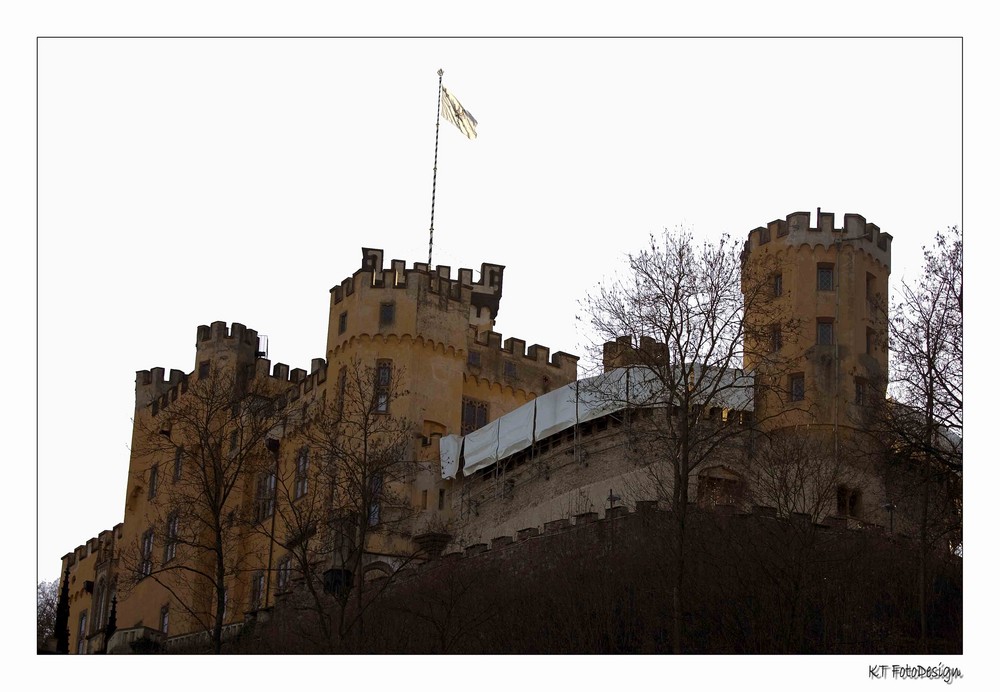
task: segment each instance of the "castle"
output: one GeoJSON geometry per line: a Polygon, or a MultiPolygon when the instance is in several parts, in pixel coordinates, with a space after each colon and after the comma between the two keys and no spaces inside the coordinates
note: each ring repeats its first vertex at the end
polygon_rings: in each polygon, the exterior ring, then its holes
{"type": "MultiPolygon", "coordinates": [[[[184,641],[214,627],[236,631],[314,568],[328,588],[387,575],[408,564],[572,517],[666,498],[650,491],[647,432],[663,416],[676,415],[674,403],[660,399],[652,371],[659,367],[662,344],[624,334],[604,346],[604,375],[578,380],[576,356],[494,332],[502,298],[504,266],[486,263],[476,272],[385,260],[381,249],[363,248],[361,267],[331,290],[325,358],[313,359],[308,372],[263,357],[255,330],[222,321],[198,327],[194,367],[189,371],[156,368],[137,372],[135,419],[123,521],[62,557],[68,596],[71,653],[126,652],[135,640],[184,641]],[[323,446],[332,420],[338,434],[381,443],[368,449],[323,446]],[[324,456],[340,456],[340,475],[323,479],[324,456]],[[294,559],[308,542],[322,543],[299,564],[294,559]],[[349,486],[344,469],[361,468],[364,478],[349,486]],[[345,534],[323,533],[337,520],[351,526],[345,534]],[[231,544],[216,549],[205,540],[224,536],[231,544]],[[221,490],[218,498],[205,499],[208,487],[221,490]],[[361,542],[346,547],[337,535],[361,542]]],[[[884,395],[888,372],[886,314],[892,237],[857,214],[845,214],[843,228],[834,228],[834,214],[817,210],[815,227],[808,212],[796,212],[750,232],[743,251],[744,292],[766,290],[747,310],[742,367],[718,374],[719,388],[694,403],[727,437],[689,482],[697,505],[744,508],[765,505],[821,521],[868,525],[886,523],[882,481],[861,462],[854,432],[864,427],[867,404],[884,395]],[[756,437],[759,432],[791,431],[783,441],[829,469],[829,489],[807,488],[795,497],[770,497],[756,437]]]]}

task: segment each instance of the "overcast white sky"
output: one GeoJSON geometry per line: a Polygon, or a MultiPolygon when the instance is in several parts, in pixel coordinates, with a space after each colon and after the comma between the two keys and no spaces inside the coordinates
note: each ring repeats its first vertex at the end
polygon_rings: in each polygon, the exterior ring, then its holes
{"type": "MultiPolygon", "coordinates": [[[[359,267],[361,245],[384,248],[387,257],[426,262],[438,67],[445,70],[444,83],[479,120],[479,139],[469,142],[447,122],[441,122],[434,263],[477,268],[484,260],[507,265],[498,331],[559,350],[581,352],[577,302],[653,231],[684,224],[703,237],[744,236],[750,229],[798,210],[860,214],[893,235],[893,280],[918,273],[923,243],[962,218],[962,45],[957,39],[332,39],[46,39],[37,43],[38,283],[38,579],[57,578],[61,555],[122,520],[136,371],[158,366],[192,370],[196,326],[216,320],[239,321],[270,337],[270,359],[303,368],[324,355],[329,289],[359,267]]],[[[4,48],[8,65],[25,64],[37,34],[348,33],[437,33],[449,15],[443,10],[413,30],[411,7],[358,21],[355,13],[326,16],[322,25],[291,13],[261,15],[252,23],[224,13],[134,15],[123,8],[105,26],[72,3],[41,3],[63,8],[4,48]]],[[[771,16],[755,33],[853,33],[906,32],[891,9],[881,14],[867,6],[864,25],[848,16],[799,17],[799,26],[783,28],[771,16]]],[[[681,25],[622,12],[591,21],[585,33],[692,33],[681,25]]],[[[489,33],[579,32],[561,14],[536,11],[532,29],[511,12],[492,17],[489,33]]],[[[25,163],[14,188],[29,198],[29,118],[8,142],[25,163]]],[[[749,33],[726,6],[696,33],[749,33]]],[[[962,34],[973,25],[942,16],[913,33],[962,34]]],[[[965,66],[984,65],[982,43],[969,42],[965,66]]],[[[29,107],[35,80],[18,79],[16,92],[29,107]]],[[[986,147],[966,151],[982,160],[986,147]]]]}

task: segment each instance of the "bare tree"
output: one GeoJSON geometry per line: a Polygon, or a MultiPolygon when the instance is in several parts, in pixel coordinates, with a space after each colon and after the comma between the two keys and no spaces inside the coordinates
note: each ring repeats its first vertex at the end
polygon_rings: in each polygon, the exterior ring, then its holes
{"type": "MultiPolygon", "coordinates": [[[[750,408],[755,395],[752,377],[738,369],[746,362],[767,364],[772,375],[777,365],[766,344],[765,333],[776,323],[786,335],[798,328],[795,321],[781,312],[769,281],[775,270],[765,262],[743,263],[740,244],[724,237],[716,243],[697,244],[689,232],[682,230],[651,238],[649,248],[628,257],[627,274],[600,286],[585,302],[585,310],[598,341],[610,344],[604,347],[604,367],[630,366],[653,392],[660,412],[645,418],[633,445],[640,456],[647,461],[652,489],[671,506],[674,527],[671,545],[675,547],[673,574],[673,650],[682,651],[686,546],[685,541],[691,477],[711,461],[727,455],[739,456],[751,420],[741,412],[750,408]]],[[[756,396],[766,380],[758,378],[756,396]]],[[[608,391],[593,396],[621,396],[608,391]]]]}
{"type": "Polygon", "coordinates": [[[37,642],[39,651],[47,645],[49,639],[55,636],[56,614],[58,600],[59,582],[55,581],[40,581],[37,585],[37,642]]]}
{"type": "Polygon", "coordinates": [[[952,552],[961,549],[963,390],[963,245],[961,232],[956,226],[936,235],[933,247],[924,249],[924,271],[916,283],[903,282],[895,299],[889,321],[890,351],[890,399],[879,404],[874,430],[888,447],[887,483],[890,506],[907,503],[917,516],[920,545],[918,596],[922,652],[928,649],[927,601],[929,552],[943,540],[952,552]]]}
{"type": "Polygon", "coordinates": [[[394,572],[414,556],[410,547],[395,531],[414,511],[408,484],[415,472],[413,427],[395,411],[407,393],[402,387],[403,370],[384,360],[372,365],[354,359],[339,370],[335,395],[325,398],[320,408],[306,418],[302,427],[289,435],[294,459],[276,479],[282,501],[277,503],[278,530],[273,532],[274,543],[285,550],[305,591],[310,594],[305,607],[314,611],[325,645],[350,647],[353,634],[363,635],[365,612],[380,593],[386,589],[394,572]],[[376,561],[386,563],[388,578],[369,590],[364,577],[369,564],[376,561]],[[306,472],[310,488],[302,488],[306,472]],[[326,592],[332,592],[332,604],[326,592]]]}
{"type": "Polygon", "coordinates": [[[834,453],[833,434],[824,435],[822,431],[813,431],[806,435],[798,428],[788,428],[757,435],[739,467],[747,482],[745,501],[749,504],[774,508],[778,516],[787,517],[793,514],[808,514],[809,521],[818,523],[831,516],[860,518],[860,507],[851,506],[850,497],[844,498],[844,489],[856,489],[869,486],[874,479],[864,468],[871,455],[858,444],[859,438],[844,436],[840,441],[841,453],[834,453]]]}
{"type": "Polygon", "coordinates": [[[249,540],[247,513],[256,510],[252,502],[255,479],[273,462],[265,444],[269,436],[276,436],[289,410],[281,404],[289,384],[221,367],[192,382],[179,397],[153,415],[137,416],[136,448],[132,453],[144,460],[141,471],[149,498],[147,506],[150,527],[134,545],[123,547],[123,586],[129,590],[148,578],[163,586],[195,626],[209,633],[214,653],[220,653],[227,608],[232,612],[236,604],[228,602],[229,586],[244,578],[250,566],[260,563],[261,556],[254,552],[258,545],[249,540]]]}

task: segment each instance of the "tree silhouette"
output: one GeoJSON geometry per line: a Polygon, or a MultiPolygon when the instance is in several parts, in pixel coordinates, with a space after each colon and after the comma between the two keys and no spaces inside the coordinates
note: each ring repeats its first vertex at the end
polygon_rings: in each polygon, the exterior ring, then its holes
{"type": "Polygon", "coordinates": [[[256,478],[272,464],[266,440],[280,436],[284,421],[295,414],[295,404],[285,404],[290,383],[220,367],[190,383],[177,399],[154,414],[137,412],[134,455],[140,460],[137,480],[148,498],[144,506],[148,530],[133,544],[122,547],[122,585],[126,591],[137,589],[144,580],[151,580],[167,590],[194,627],[209,633],[213,652],[220,653],[227,611],[236,612],[235,604],[230,604],[228,586],[244,579],[250,567],[260,562],[259,545],[250,540],[247,515],[256,509],[252,501],[256,478]]]}
{"type": "Polygon", "coordinates": [[[601,383],[588,396],[600,400],[619,399],[619,403],[634,405],[634,381],[654,410],[633,428],[632,454],[647,464],[650,491],[669,505],[673,519],[673,651],[682,652],[686,548],[685,541],[691,479],[702,469],[720,458],[740,459],[753,418],[745,413],[772,380],[741,371],[745,362],[766,363],[772,376],[780,365],[768,344],[772,325],[778,325],[786,336],[798,330],[798,323],[773,299],[773,277],[776,267],[766,262],[744,263],[739,244],[724,237],[715,243],[696,243],[689,231],[678,229],[650,239],[649,247],[629,256],[625,274],[599,286],[583,303],[596,339],[604,344],[602,354],[605,368],[624,367],[629,369],[627,389],[612,379],[610,388],[601,383]]]}

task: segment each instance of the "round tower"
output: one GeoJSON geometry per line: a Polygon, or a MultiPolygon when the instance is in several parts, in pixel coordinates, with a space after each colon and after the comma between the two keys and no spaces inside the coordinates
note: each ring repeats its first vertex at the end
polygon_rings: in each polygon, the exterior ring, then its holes
{"type": "Polygon", "coordinates": [[[804,424],[837,427],[862,427],[873,397],[884,397],[888,374],[887,345],[887,301],[892,237],[858,214],[845,214],[842,228],[834,228],[834,213],[817,211],[817,225],[810,226],[810,212],[796,212],[751,231],[745,245],[743,290],[748,314],[744,369],[754,374],[758,385],[756,418],[768,429],[804,424]]]}

